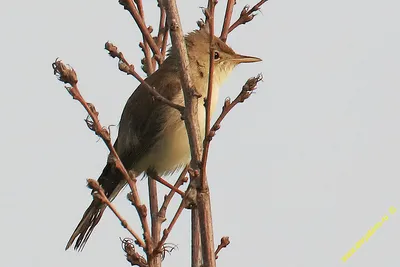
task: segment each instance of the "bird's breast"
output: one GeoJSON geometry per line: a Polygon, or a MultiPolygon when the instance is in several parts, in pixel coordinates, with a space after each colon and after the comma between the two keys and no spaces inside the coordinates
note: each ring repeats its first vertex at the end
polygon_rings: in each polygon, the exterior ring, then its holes
{"type": "MultiPolygon", "coordinates": [[[[160,175],[172,173],[177,169],[184,166],[190,162],[191,156],[189,143],[186,128],[180,114],[177,110],[170,108],[166,108],[165,113],[165,122],[160,137],[145,157],[137,164],[136,169],[144,172],[149,167],[154,168],[160,175]]],[[[204,97],[198,100],[198,117],[200,130],[201,140],[204,140],[205,126],[205,119],[206,117],[204,103],[204,97]]],[[[216,107],[218,96],[218,87],[213,90],[211,105],[211,115],[216,107]]],[[[173,102],[184,105],[184,100],[182,92],[174,98],[173,102]]]]}

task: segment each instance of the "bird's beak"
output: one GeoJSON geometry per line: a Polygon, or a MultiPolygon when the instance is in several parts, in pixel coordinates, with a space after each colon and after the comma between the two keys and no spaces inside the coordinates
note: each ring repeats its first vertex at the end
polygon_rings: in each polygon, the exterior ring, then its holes
{"type": "Polygon", "coordinates": [[[262,61],[262,59],[256,57],[248,56],[238,54],[237,53],[233,59],[232,59],[235,63],[239,64],[242,63],[250,63],[262,61]]]}

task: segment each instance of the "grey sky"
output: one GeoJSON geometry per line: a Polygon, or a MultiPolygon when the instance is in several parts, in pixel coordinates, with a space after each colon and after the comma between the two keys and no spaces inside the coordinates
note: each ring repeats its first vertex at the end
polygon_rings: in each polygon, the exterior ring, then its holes
{"type": "MultiPolygon", "coordinates": [[[[237,29],[229,36],[228,43],[239,53],[257,56],[265,60],[261,63],[239,66],[220,91],[220,107],[225,96],[235,97],[246,79],[262,72],[265,78],[256,92],[246,103],[235,108],[225,121],[212,144],[209,169],[216,243],[224,235],[230,236],[231,245],[222,251],[217,262],[218,266],[398,266],[400,241],[400,194],[399,190],[400,130],[399,124],[400,104],[400,31],[399,2],[391,0],[357,0],[337,1],[315,0],[270,0],[252,22],[237,29]],[[340,258],[385,215],[390,217],[344,264],[340,258]],[[390,206],[398,208],[397,214],[389,214],[390,206]]],[[[127,266],[118,238],[129,236],[111,213],[107,212],[82,253],[64,250],[65,245],[91,198],[85,184],[85,178],[97,178],[107,157],[107,149],[87,128],[83,120],[86,115],[82,107],[71,98],[52,74],[51,64],[57,56],[77,70],[81,92],[88,101],[95,104],[103,125],[117,124],[124,104],[138,82],[118,71],[115,60],[110,58],[104,49],[104,42],[110,41],[117,45],[130,61],[137,66],[142,55],[137,45],[140,35],[132,18],[116,1],[3,1],[0,13],[0,24],[2,56],[0,62],[2,85],[0,92],[2,167],[0,238],[2,266],[22,266],[127,266]]],[[[164,266],[189,266],[189,212],[186,211],[168,239],[180,247],[165,259],[164,266]]],[[[181,16],[185,33],[196,28],[196,20],[202,16],[199,6],[206,6],[206,1],[181,1],[181,16]]],[[[125,190],[115,202],[134,228],[139,229],[136,212],[124,198],[125,190]]],[[[146,3],[146,21],[156,28],[158,12],[153,0],[146,3]]],[[[225,2],[219,0],[217,26],[219,32],[225,2]]],[[[254,5],[257,1],[238,1],[235,18],[245,4],[254,5]]],[[[146,181],[139,182],[139,190],[145,200],[146,181]]]]}

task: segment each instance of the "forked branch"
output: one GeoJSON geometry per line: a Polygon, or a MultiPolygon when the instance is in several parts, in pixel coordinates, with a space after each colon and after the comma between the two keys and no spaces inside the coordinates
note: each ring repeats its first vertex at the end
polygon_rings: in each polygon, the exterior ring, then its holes
{"type": "Polygon", "coordinates": [[[151,34],[142,17],[132,0],[119,0],[120,4],[123,5],[126,10],[128,10],[134,19],[139,28],[142,33],[145,40],[149,45],[153,53],[159,58],[161,58],[161,54],[160,53],[159,48],[154,40],[151,35],[151,34]]]}
{"type": "Polygon", "coordinates": [[[255,12],[258,11],[263,4],[269,0],[260,0],[256,5],[251,8],[250,9],[248,5],[245,6],[241,12],[240,16],[229,28],[228,33],[232,32],[232,31],[240,25],[245,24],[250,21],[256,16],[255,12]]]}

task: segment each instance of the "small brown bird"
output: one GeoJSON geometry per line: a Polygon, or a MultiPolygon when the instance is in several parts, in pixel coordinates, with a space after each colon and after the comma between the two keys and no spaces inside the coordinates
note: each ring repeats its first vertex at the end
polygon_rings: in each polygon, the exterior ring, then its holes
{"type": "MultiPolygon", "coordinates": [[[[137,177],[148,169],[152,169],[162,176],[172,173],[177,169],[189,163],[191,158],[189,144],[185,126],[178,111],[163,103],[154,100],[152,96],[143,85],[139,85],[128,100],[122,113],[118,135],[114,146],[122,162],[127,169],[133,171],[137,177]]],[[[195,89],[201,94],[203,99],[207,96],[209,67],[209,33],[203,29],[191,32],[185,38],[189,60],[189,70],[195,89]]],[[[185,105],[180,80],[177,51],[172,47],[168,56],[160,68],[146,79],[147,83],[153,87],[164,97],[180,105],[185,105]]],[[[258,58],[236,54],[233,50],[217,37],[214,37],[215,50],[214,55],[214,73],[213,90],[211,104],[211,114],[214,110],[217,102],[219,87],[231,72],[235,66],[241,63],[248,63],[262,61],[258,58]]],[[[95,198],[87,209],[67,244],[66,249],[70,247],[77,238],[74,248],[81,251],[93,230],[100,220],[106,206],[95,198]]],[[[108,198],[112,201],[127,183],[122,175],[111,163],[107,163],[98,180],[108,198]]],[[[198,101],[198,113],[202,140],[205,130],[205,109],[202,101],[198,101]]]]}

